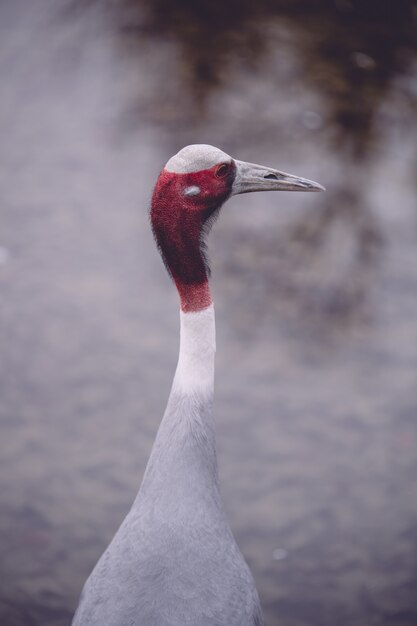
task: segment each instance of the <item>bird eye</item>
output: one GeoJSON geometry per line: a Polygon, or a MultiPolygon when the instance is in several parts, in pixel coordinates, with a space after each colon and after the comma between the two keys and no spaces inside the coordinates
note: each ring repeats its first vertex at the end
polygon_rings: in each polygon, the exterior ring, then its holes
{"type": "Polygon", "coordinates": [[[215,174],[217,178],[224,178],[227,174],[229,170],[229,164],[225,163],[222,164],[217,167],[215,174]]]}

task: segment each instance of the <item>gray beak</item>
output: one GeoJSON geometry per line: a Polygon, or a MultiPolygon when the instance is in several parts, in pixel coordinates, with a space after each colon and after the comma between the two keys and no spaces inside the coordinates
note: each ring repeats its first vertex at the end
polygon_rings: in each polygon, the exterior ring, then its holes
{"type": "Polygon", "coordinates": [[[236,168],[236,175],[232,189],[232,195],[260,191],[325,191],[324,187],[318,183],[313,181],[260,165],[235,160],[236,168]]]}

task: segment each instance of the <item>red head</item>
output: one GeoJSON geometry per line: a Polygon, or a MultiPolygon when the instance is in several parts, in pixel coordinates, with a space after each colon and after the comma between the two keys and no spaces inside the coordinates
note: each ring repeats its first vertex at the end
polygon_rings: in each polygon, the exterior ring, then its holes
{"type": "Polygon", "coordinates": [[[169,160],[158,179],[152,196],[151,221],[154,235],[166,266],[174,281],[180,294],[182,311],[197,311],[205,308],[212,303],[208,285],[209,270],[205,253],[205,238],[222,205],[232,194],[263,190],[286,189],[317,190],[322,188],[315,183],[264,167],[234,160],[228,155],[215,147],[207,145],[192,145],[184,148],[169,160]]]}
{"type": "Polygon", "coordinates": [[[178,289],[181,299],[181,306],[184,311],[200,310],[212,303],[208,287],[209,270],[205,253],[205,238],[221,206],[231,194],[237,168],[232,158],[215,147],[203,146],[187,146],[169,160],[158,179],[152,196],[151,219],[153,232],[166,266],[178,289]]]}

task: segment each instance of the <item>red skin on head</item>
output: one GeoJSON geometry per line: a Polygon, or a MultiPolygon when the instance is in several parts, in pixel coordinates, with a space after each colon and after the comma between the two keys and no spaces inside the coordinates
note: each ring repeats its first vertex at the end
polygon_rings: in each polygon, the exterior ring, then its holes
{"type": "Polygon", "coordinates": [[[181,310],[186,311],[198,311],[208,307],[212,303],[208,282],[208,268],[204,254],[204,237],[221,206],[230,195],[236,169],[233,160],[226,171],[219,170],[219,164],[209,169],[181,174],[162,170],[154,189],[151,207],[151,222],[154,235],[166,266],[176,285],[181,299],[181,310]],[[195,195],[184,195],[185,190],[191,187],[198,187],[200,191],[195,195]]]}

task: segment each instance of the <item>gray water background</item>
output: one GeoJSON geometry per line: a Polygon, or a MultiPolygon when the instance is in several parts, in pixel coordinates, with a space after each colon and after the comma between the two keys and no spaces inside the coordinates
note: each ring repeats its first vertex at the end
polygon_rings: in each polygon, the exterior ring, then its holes
{"type": "Polygon", "coordinates": [[[254,574],[269,626],[412,626],[417,624],[417,119],[416,11],[414,2],[287,1],[221,2],[16,0],[0,2],[0,438],[0,625],[5,626],[68,626],[84,581],[125,515],[137,491],[170,388],[178,350],[178,300],[152,241],[148,220],[149,198],[158,172],[169,156],[188,143],[209,142],[242,159],[269,165],[320,181],[328,190],[326,194],[255,194],[232,199],[224,208],[209,242],[217,317],[216,422],[222,491],[233,530],[254,574]]]}

